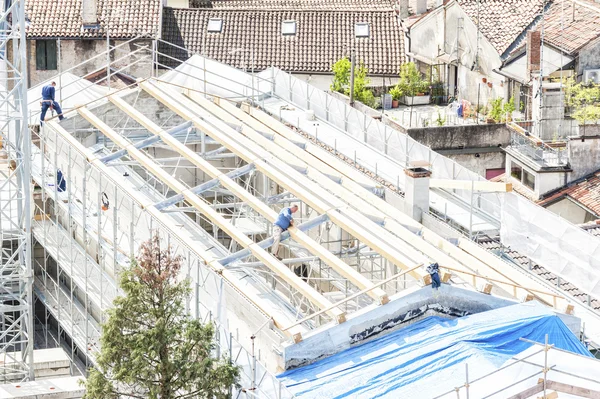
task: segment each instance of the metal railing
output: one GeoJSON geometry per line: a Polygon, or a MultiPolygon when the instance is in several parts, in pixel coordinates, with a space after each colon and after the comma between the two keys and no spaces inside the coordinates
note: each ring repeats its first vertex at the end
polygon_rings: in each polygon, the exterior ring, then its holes
{"type": "Polygon", "coordinates": [[[542,167],[556,167],[567,166],[568,162],[568,155],[565,147],[559,147],[555,148],[550,146],[542,141],[533,140],[527,136],[512,130],[510,148],[525,156],[542,167]]]}

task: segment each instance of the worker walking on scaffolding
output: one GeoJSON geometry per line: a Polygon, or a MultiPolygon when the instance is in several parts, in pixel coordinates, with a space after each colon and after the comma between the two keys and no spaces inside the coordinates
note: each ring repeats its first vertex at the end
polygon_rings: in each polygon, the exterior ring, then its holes
{"type": "Polygon", "coordinates": [[[278,252],[282,233],[287,230],[289,226],[293,226],[294,222],[292,215],[298,210],[298,205],[294,205],[287,208],[282,209],[278,216],[278,217],[273,226],[273,237],[274,241],[271,249],[271,253],[280,260],[283,258],[278,255],[278,252]]]}
{"type": "Polygon", "coordinates": [[[57,113],[59,120],[65,119],[62,113],[61,107],[55,100],[55,89],[56,83],[51,81],[51,85],[47,85],[42,88],[41,114],[40,118],[41,126],[45,120],[45,116],[49,108],[50,109],[54,109],[57,113]]]}

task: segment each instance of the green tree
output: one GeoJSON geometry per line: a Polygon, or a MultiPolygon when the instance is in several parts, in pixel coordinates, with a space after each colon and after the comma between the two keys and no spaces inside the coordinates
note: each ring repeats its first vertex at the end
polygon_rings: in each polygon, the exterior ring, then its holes
{"type": "Polygon", "coordinates": [[[332,69],[334,74],[334,78],[331,87],[330,85],[331,90],[337,92],[344,93],[349,85],[350,74],[351,68],[351,63],[349,59],[344,57],[339,60],[333,64],[332,69]]]}
{"type": "Polygon", "coordinates": [[[188,280],[178,281],[181,267],[181,257],[173,255],[170,248],[161,250],[159,236],[155,235],[152,239],[142,244],[138,258],[132,261],[131,267],[121,274],[120,285],[125,295],[116,298],[113,307],[108,312],[108,321],[104,324],[101,339],[101,352],[98,358],[98,369],[92,369],[86,382],[85,399],[113,399],[121,396],[146,399],[227,398],[231,386],[237,384],[240,370],[224,358],[214,358],[215,345],[213,324],[204,324],[186,314],[183,302],[191,292],[188,280]]]}
{"type": "MultiPolygon", "coordinates": [[[[368,73],[368,69],[362,63],[355,68],[354,85],[354,93],[355,99],[369,106],[373,107],[376,102],[373,93],[367,87],[371,80],[367,77],[368,73]]],[[[350,85],[351,63],[349,59],[344,57],[336,62],[332,67],[334,75],[333,81],[330,87],[331,90],[342,93],[346,95],[350,95],[350,85]]]]}

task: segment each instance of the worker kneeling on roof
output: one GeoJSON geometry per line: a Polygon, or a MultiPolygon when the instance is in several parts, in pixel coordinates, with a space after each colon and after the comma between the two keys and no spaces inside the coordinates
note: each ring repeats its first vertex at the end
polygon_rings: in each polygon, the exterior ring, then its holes
{"type": "Polygon", "coordinates": [[[298,205],[294,205],[290,207],[282,209],[278,216],[278,217],[273,226],[273,237],[274,241],[271,249],[271,253],[280,260],[283,259],[278,255],[279,245],[280,247],[281,234],[289,228],[289,226],[293,226],[294,222],[292,215],[298,210],[298,205]]]}

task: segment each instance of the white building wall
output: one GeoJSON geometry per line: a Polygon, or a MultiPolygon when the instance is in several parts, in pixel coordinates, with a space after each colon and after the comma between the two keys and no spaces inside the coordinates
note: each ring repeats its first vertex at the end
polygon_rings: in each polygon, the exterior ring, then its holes
{"type": "Polygon", "coordinates": [[[546,208],[552,212],[574,224],[582,224],[596,219],[593,214],[590,213],[580,206],[568,198],[565,198],[561,200],[546,207],[546,208]]]}

